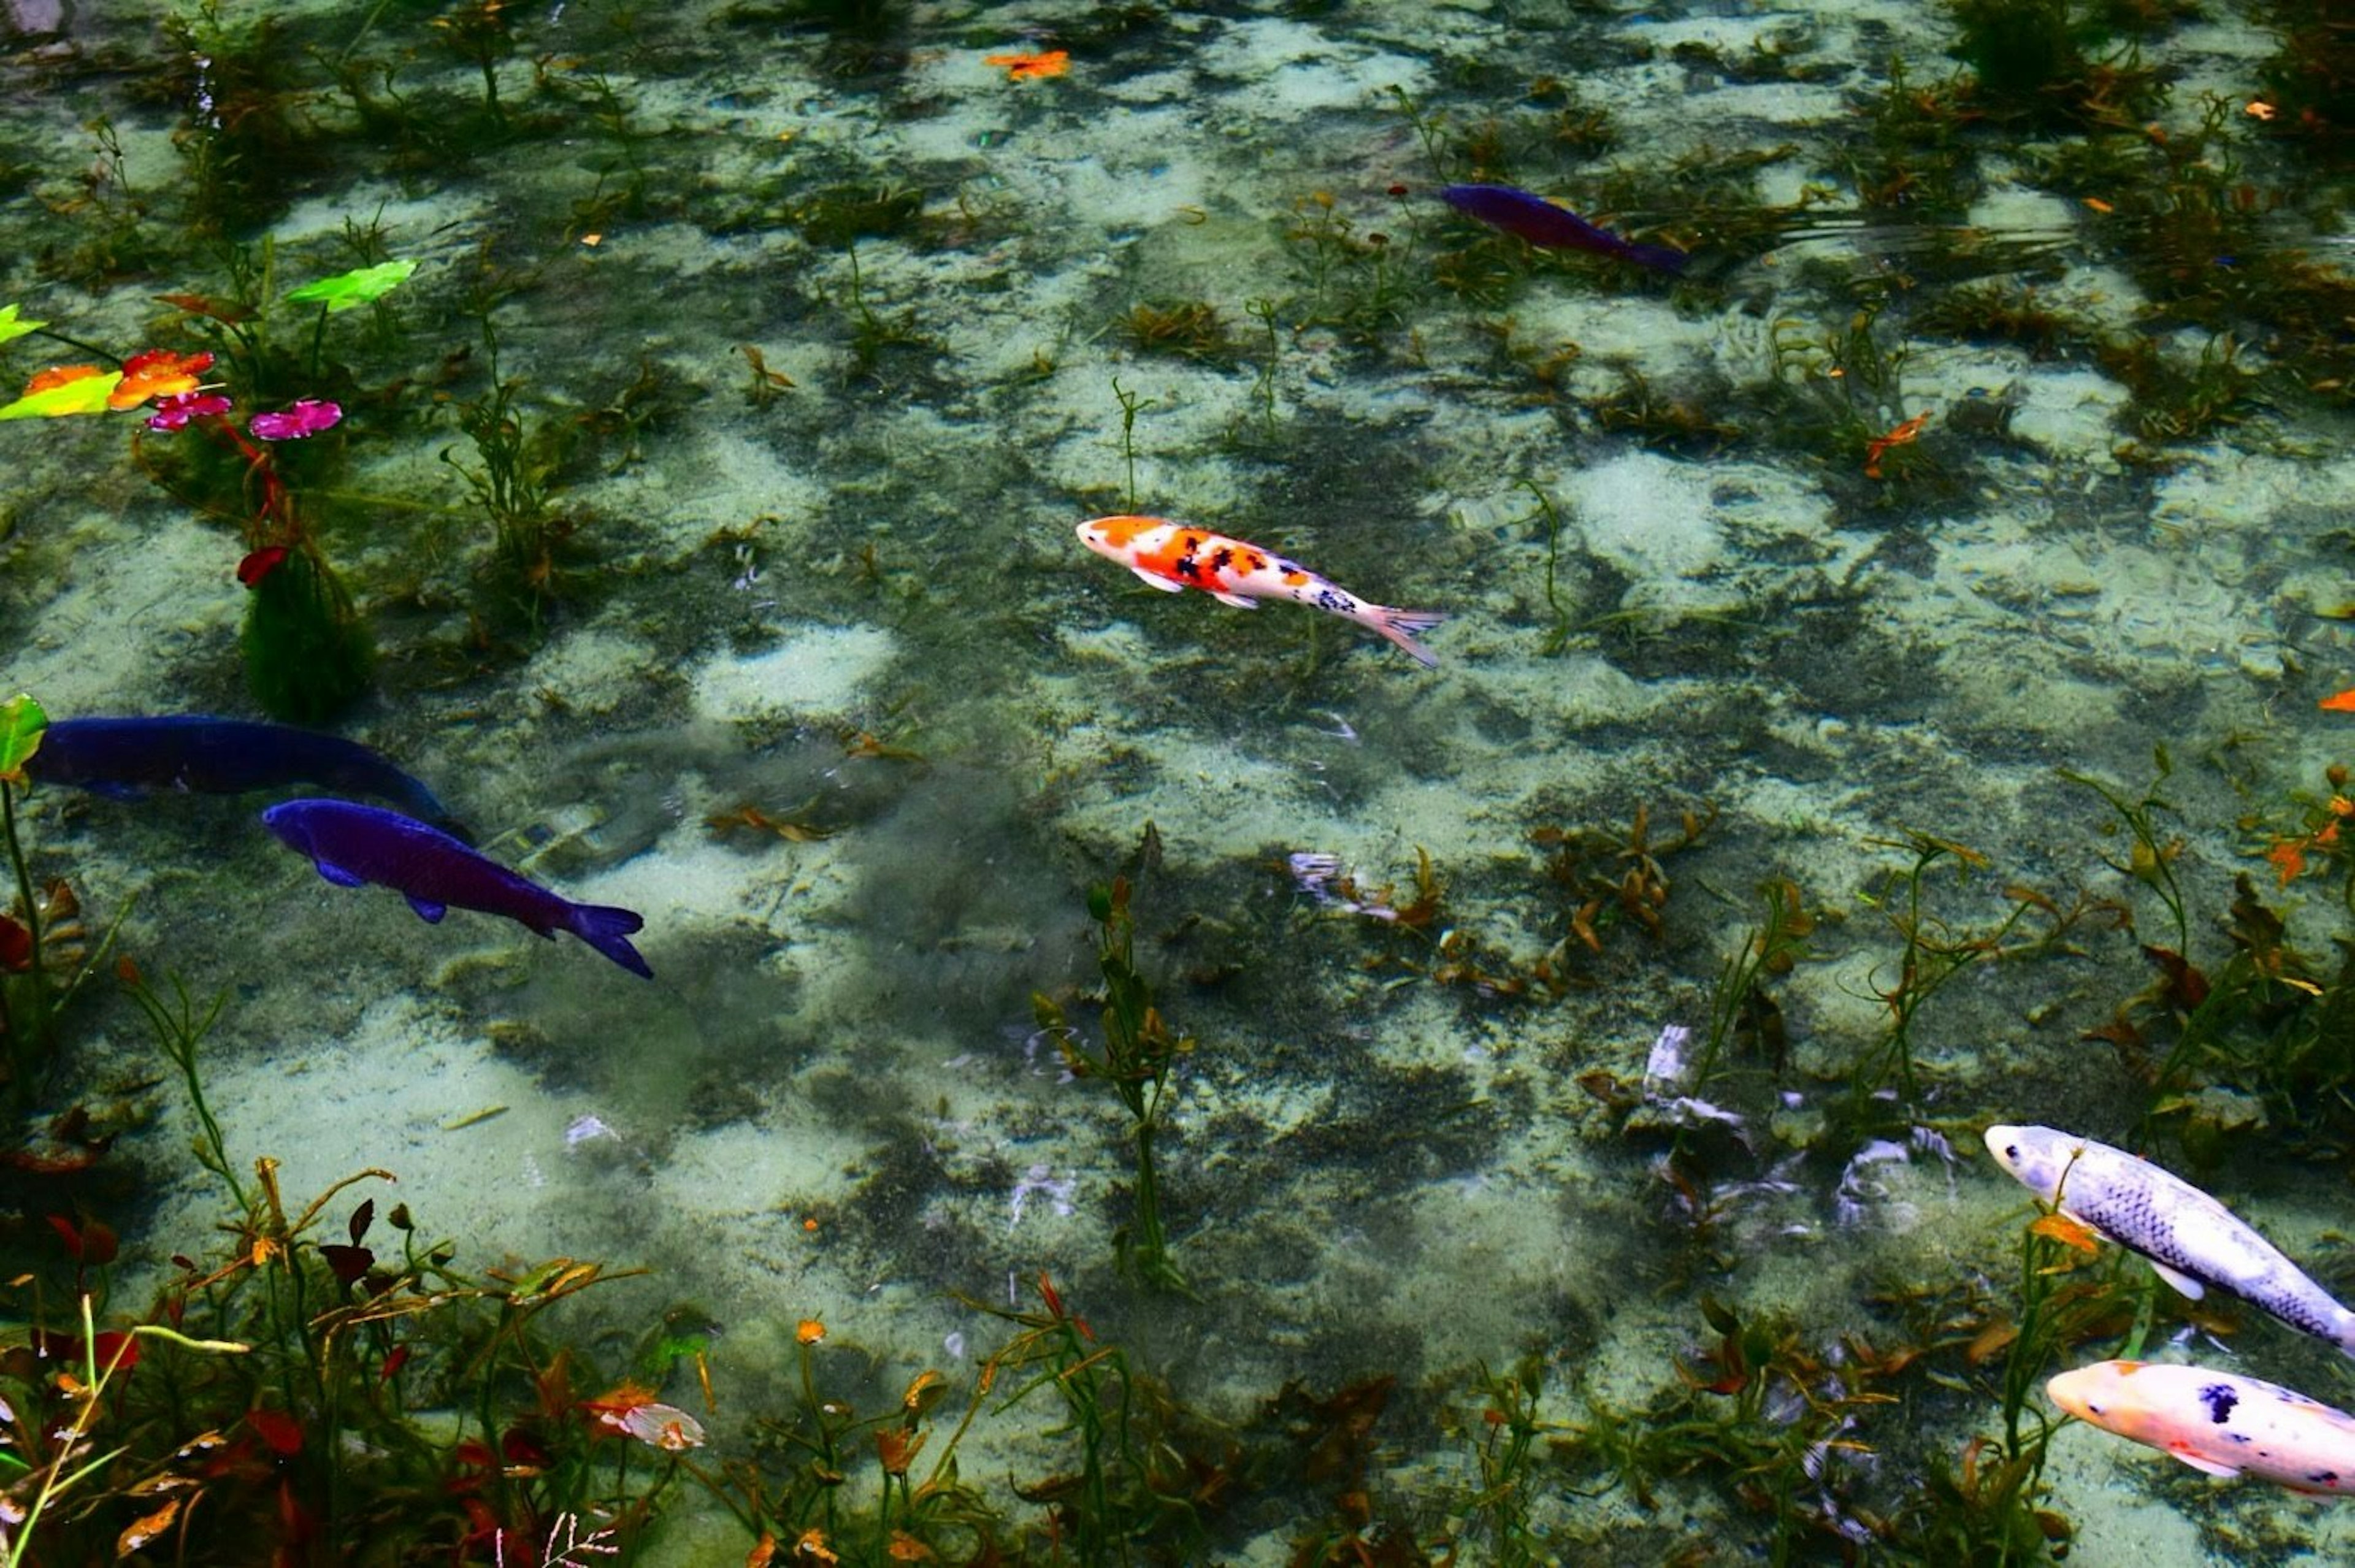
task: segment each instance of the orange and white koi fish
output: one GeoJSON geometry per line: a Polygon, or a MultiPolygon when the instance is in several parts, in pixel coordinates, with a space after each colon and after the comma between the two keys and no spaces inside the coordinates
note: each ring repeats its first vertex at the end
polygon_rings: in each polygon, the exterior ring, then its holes
{"type": "Polygon", "coordinates": [[[1285,598],[1350,619],[1390,640],[1427,667],[1437,667],[1438,657],[1413,636],[1443,622],[1444,613],[1385,607],[1361,600],[1317,574],[1269,550],[1207,529],[1146,516],[1115,515],[1079,523],[1077,536],[1088,549],[1130,568],[1136,576],[1159,590],[1175,592],[1192,586],[1235,608],[1251,609],[1263,598],[1285,598]]]}
{"type": "Polygon", "coordinates": [[[2047,1382],[2047,1396],[2065,1413],[2117,1435],[2162,1450],[2202,1473],[2227,1477],[2244,1474],[2307,1493],[2336,1494],[2355,1490],[2355,1417],[2284,1387],[2252,1378],[2190,1366],[2109,1360],[2059,1374],[2047,1382]]]}

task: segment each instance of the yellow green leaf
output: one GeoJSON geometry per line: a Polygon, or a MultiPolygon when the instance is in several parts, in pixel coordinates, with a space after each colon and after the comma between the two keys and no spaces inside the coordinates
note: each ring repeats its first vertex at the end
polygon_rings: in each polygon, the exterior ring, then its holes
{"type": "Polygon", "coordinates": [[[419,265],[414,260],[400,260],[357,269],[299,287],[284,296],[290,304],[323,304],[331,314],[376,300],[406,280],[419,265]]]}
{"type": "Polygon", "coordinates": [[[0,421],[104,412],[108,411],[108,399],[123,378],[120,370],[74,379],[18,399],[0,408],[0,421]]]}
{"type": "Polygon", "coordinates": [[[18,320],[18,305],[13,304],[0,308],[0,344],[39,329],[48,324],[43,322],[18,320]]]}
{"type": "Polygon", "coordinates": [[[24,766],[37,752],[49,720],[40,704],[28,694],[20,693],[0,704],[0,781],[21,784],[25,782],[24,766]]]}

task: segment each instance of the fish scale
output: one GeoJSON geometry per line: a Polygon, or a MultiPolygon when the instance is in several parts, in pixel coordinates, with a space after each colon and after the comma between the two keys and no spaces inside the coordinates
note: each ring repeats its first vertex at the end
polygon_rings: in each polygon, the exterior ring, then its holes
{"type": "Polygon", "coordinates": [[[1985,1134],[1988,1150],[2009,1173],[2063,1213],[2145,1257],[2175,1289],[2196,1299],[2211,1285],[2235,1295],[2293,1328],[2328,1340],[2355,1357],[2355,1315],[2258,1232],[2215,1199],[2156,1165],[2115,1147],[2046,1127],[1997,1125],[1985,1134]]]}

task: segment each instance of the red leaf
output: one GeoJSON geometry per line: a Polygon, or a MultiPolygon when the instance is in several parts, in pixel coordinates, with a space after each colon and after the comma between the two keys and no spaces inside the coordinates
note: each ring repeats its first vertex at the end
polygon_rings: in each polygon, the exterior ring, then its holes
{"type": "Polygon", "coordinates": [[[373,1200],[369,1199],[363,1201],[352,1214],[347,1228],[352,1245],[357,1247],[361,1244],[374,1217],[375,1206],[373,1200]]]}
{"type": "Polygon", "coordinates": [[[119,1239],[112,1227],[101,1221],[92,1220],[86,1222],[81,1229],[81,1261],[101,1267],[115,1261],[119,1252],[119,1239]]]}
{"type": "Polygon", "coordinates": [[[53,1214],[47,1216],[48,1221],[56,1231],[63,1241],[69,1256],[80,1263],[83,1257],[83,1245],[81,1236],[71,1220],[64,1216],[53,1214]]]}
{"type": "Polygon", "coordinates": [[[159,302],[193,314],[203,315],[231,324],[242,322],[250,317],[250,312],[233,303],[217,300],[198,294],[181,293],[153,296],[159,302]]]}
{"type": "Polygon", "coordinates": [[[397,1346],[387,1355],[379,1373],[379,1383],[389,1381],[406,1362],[410,1353],[410,1348],[405,1344],[397,1346]]]}
{"type": "Polygon", "coordinates": [[[28,971],[31,965],[31,933],[26,926],[10,915],[0,914],[0,968],[18,973],[28,971]]]}
{"type": "Polygon", "coordinates": [[[304,1442],[304,1433],[299,1421],[283,1412],[257,1407],[247,1413],[247,1422],[269,1447],[281,1456],[290,1457],[300,1452],[304,1442]]]}
{"type": "Polygon", "coordinates": [[[374,1263],[373,1251],[364,1247],[324,1243],[319,1246],[319,1251],[340,1283],[348,1285],[360,1278],[374,1263]]]}
{"type": "Polygon", "coordinates": [[[285,546],[270,546],[251,552],[241,560],[237,569],[237,576],[241,584],[251,588],[284,561],[290,552],[285,546]]]}

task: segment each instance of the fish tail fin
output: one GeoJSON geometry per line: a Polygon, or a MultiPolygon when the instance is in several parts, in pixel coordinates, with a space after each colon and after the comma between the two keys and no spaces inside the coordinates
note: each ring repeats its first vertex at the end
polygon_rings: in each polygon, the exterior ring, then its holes
{"type": "Polygon", "coordinates": [[[1439,662],[1437,656],[1415,639],[1415,635],[1427,631],[1448,619],[1445,613],[1408,610],[1368,604],[1365,608],[1365,624],[1402,649],[1426,668],[1436,668],[1439,662]]]}
{"type": "Polygon", "coordinates": [[[1651,270],[1672,275],[1682,274],[1689,261],[1689,253],[1676,247],[1661,244],[1640,242],[1629,242],[1624,255],[1625,260],[1651,270]]]}
{"type": "Polygon", "coordinates": [[[648,979],[654,978],[651,967],[626,937],[643,927],[643,917],[634,912],[615,906],[573,904],[566,928],[622,967],[648,979]]]}

